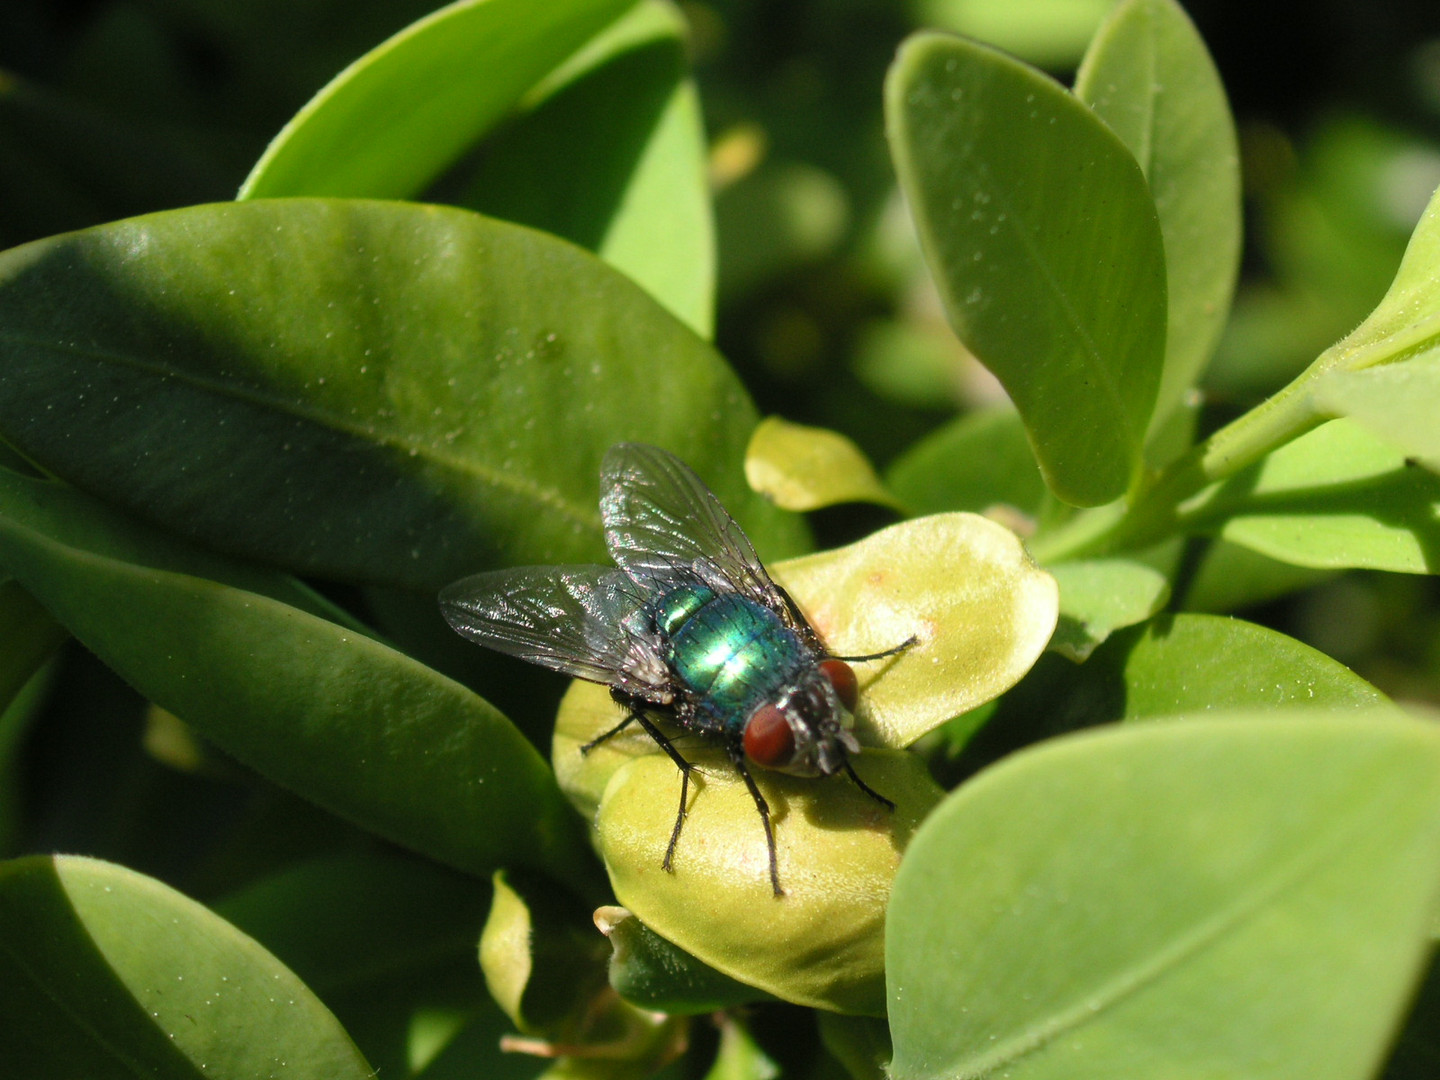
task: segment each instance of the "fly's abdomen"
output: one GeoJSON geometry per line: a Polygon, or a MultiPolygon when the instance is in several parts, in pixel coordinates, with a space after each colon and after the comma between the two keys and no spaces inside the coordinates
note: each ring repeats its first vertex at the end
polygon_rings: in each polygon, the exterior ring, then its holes
{"type": "Polygon", "coordinates": [[[738,594],[725,594],[708,601],[681,623],[670,638],[670,662],[677,676],[698,700],[699,710],[721,726],[738,729],[756,706],[777,696],[797,678],[811,658],[802,642],[772,611],[738,594]]]}

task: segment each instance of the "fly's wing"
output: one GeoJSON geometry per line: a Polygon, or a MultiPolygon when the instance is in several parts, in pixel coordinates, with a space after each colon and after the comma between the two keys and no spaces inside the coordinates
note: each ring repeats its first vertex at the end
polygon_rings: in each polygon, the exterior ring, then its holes
{"type": "Polygon", "coordinates": [[[738,591],[775,612],[788,624],[813,641],[814,633],[784,592],[771,580],[744,532],[695,473],[675,455],[647,444],[623,443],[610,448],[603,461],[601,511],[608,549],[618,565],[636,582],[653,589],[696,580],[738,591]]]}
{"type": "Polygon", "coordinates": [[[623,687],[644,697],[655,698],[647,689],[661,689],[666,669],[659,659],[658,644],[637,631],[634,616],[644,603],[644,594],[626,574],[612,568],[596,566],[526,567],[478,574],[449,585],[440,594],[441,611],[454,630],[484,646],[578,678],[623,687]]]}

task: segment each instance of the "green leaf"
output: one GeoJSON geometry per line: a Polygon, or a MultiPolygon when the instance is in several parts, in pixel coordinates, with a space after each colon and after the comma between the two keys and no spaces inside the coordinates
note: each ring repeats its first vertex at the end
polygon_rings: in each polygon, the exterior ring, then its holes
{"type": "Polygon", "coordinates": [[[455,201],[483,212],[555,233],[591,250],[638,283],[701,336],[709,338],[713,327],[715,280],[714,228],[705,168],[706,145],[696,89],[686,74],[684,19],[674,7],[658,0],[645,0],[603,32],[528,95],[520,113],[485,143],[483,158],[455,201]]]}
{"type": "Polygon", "coordinates": [[[185,550],[175,541],[119,519],[89,499],[56,483],[0,475],[0,561],[74,635],[150,700],[174,713],[235,757],[286,787],[387,838],[480,874],[508,861],[536,867],[584,888],[590,865],[580,833],[544,762],[519,732],[481,697],[367,636],[275,598],[287,579],[185,550]]]}
{"type": "Polygon", "coordinates": [[[1006,1074],[1014,1080],[1084,1076],[1209,1076],[1354,1080],[1377,1069],[1425,957],[1440,871],[1440,736],[1432,725],[1386,714],[1338,716],[1321,711],[1284,717],[1259,711],[1083,734],[1018,753],[955,792],[918,830],[895,882],[887,930],[888,985],[896,1080],[1006,1074]]]}
{"type": "Polygon", "coordinates": [[[40,604],[14,581],[0,579],[0,711],[5,710],[67,638],[64,629],[52,619],[40,604]]]}
{"type": "Polygon", "coordinates": [[[775,565],[774,578],[793,596],[834,655],[863,655],[890,648],[916,635],[918,642],[894,658],[856,665],[862,696],[856,723],[862,742],[888,747],[905,747],[943,722],[1004,692],[1026,673],[1047,644],[1057,619],[1058,600],[1055,580],[1031,560],[1018,538],[1006,528],[976,514],[956,513],[915,519],[886,528],[855,544],[775,565]]]}
{"type": "MultiPolygon", "coordinates": [[[[1181,615],[1158,618],[1121,642],[1104,663],[1124,681],[1124,708],[1116,719],[1139,720],[1214,709],[1311,705],[1339,708],[1380,705],[1388,700],[1373,686],[1327,655],[1277,631],[1238,619],[1199,615],[1181,615]]],[[[1096,668],[1096,677],[1104,678],[1103,669],[1096,668]]]]}
{"type": "Polygon", "coordinates": [[[460,0],[412,24],[350,65],[309,101],[273,140],[240,189],[240,199],[309,195],[402,198],[413,196],[510,109],[542,77],[628,6],[632,0],[561,0],[538,7],[527,0],[460,0]]]}
{"type": "Polygon", "coordinates": [[[527,1034],[541,1034],[557,1042],[574,1045],[585,1037],[601,992],[607,986],[607,945],[593,924],[587,906],[567,892],[555,888],[553,882],[510,871],[497,871],[492,878],[493,898],[479,941],[479,960],[490,994],[514,1025],[527,1034]]]}
{"type": "Polygon", "coordinates": [[[736,1016],[729,1015],[719,1018],[720,1038],[715,1060],[704,1080],[776,1080],[781,1074],[780,1067],[762,1049],[736,1016]]]}
{"type": "Polygon", "coordinates": [[[1024,514],[1037,514],[1045,496],[1045,487],[1018,413],[1007,406],[969,414],[953,420],[914,445],[886,471],[886,483],[913,513],[922,514],[961,510],[979,513],[1001,504],[1024,514]]]}
{"type": "Polygon", "coordinates": [[[1023,417],[1047,483],[1060,498],[1080,506],[1105,503],[1124,493],[1139,469],[1141,446],[1154,406],[1163,361],[1166,309],[1164,252],[1154,204],[1136,161],[1104,123],[1050,78],[994,50],[967,40],[921,32],[904,43],[885,84],[887,125],[895,166],[952,325],[965,345],[1000,379],[1023,417]]]}
{"type": "Polygon", "coordinates": [[[338,1023],[306,985],[252,939],[196,903],[155,880],[87,857],[31,857],[0,865],[0,1026],[7,1032],[6,1072],[17,1080],[62,1076],[113,1077],[269,1076],[282,1068],[286,1076],[360,1080],[375,1075],[338,1023]]]}
{"type": "Polygon", "coordinates": [[[1336,572],[1296,566],[1267,557],[1237,544],[1217,539],[1206,550],[1183,598],[1183,609],[1198,612],[1219,613],[1232,612],[1293,593],[1329,579],[1336,572]]]}
{"type": "Polygon", "coordinates": [[[1239,265],[1241,234],[1240,179],[1236,133],[1220,77],[1194,25],[1175,0],[1126,0],[1115,8],[1093,41],[1077,76],[1075,94],[1098,114],[1130,149],[1148,180],[1163,237],[1168,287],[1168,327],[1164,366],[1151,429],[1165,421],[1197,379],[1214,350],[1226,322],[1239,265]]]}
{"type": "Polygon", "coordinates": [[[1284,706],[1369,707],[1387,703],[1385,696],[1350,670],[1323,653],[1281,633],[1243,620],[1209,615],[1162,615],[1143,625],[1117,631],[1081,665],[1047,655],[1017,687],[1000,699],[998,709],[980,739],[1005,739],[1005,750],[1073,729],[1121,721],[1147,720],[1210,710],[1284,706]]]}
{"type": "Polygon", "coordinates": [[[1150,566],[1124,559],[1106,559],[1061,563],[1047,568],[1059,585],[1060,615],[1049,648],[1076,662],[1083,662],[1113,631],[1148,619],[1164,606],[1169,596],[1169,583],[1164,575],[1150,566]]]}
{"type": "Polygon", "coordinates": [[[218,548],[311,574],[429,590],[490,564],[592,561],[603,553],[597,504],[599,460],[617,440],[640,439],[671,448],[696,468],[767,553],[789,554],[803,547],[801,527],[743,486],[740,462],[756,416],[738,381],[717,354],[620,274],[560,240],[463,211],[416,205],[325,200],[277,200],[182,209],[43,241],[0,255],[0,432],[42,465],[81,487],[218,548]]]}
{"type": "Polygon", "coordinates": [[[675,765],[661,753],[641,756],[615,772],[598,813],[597,832],[616,897],[648,927],[718,971],[788,1001],[820,1008],[880,1015],[884,1008],[882,934],[888,889],[910,835],[941,795],[919,757],[902,751],[870,751],[851,758],[864,782],[897,804],[890,813],[843,776],[813,779],[757,769],[755,779],[773,814],[781,897],[772,894],[765,834],[752,797],[723,750],[686,746],[685,753],[699,767],[669,874],[660,865],[675,823],[680,783],[675,765]],[[704,917],[697,917],[697,898],[703,898],[704,917]]]}
{"type": "Polygon", "coordinates": [[[641,1008],[678,1015],[710,1013],[763,1000],[771,1000],[771,996],[737,981],[698,960],[651,930],[624,907],[607,906],[595,910],[595,923],[608,939],[613,950],[609,965],[609,984],[626,1000],[641,1008]]]}
{"type": "Polygon", "coordinates": [[[1278,560],[1312,568],[1369,568],[1414,573],[1432,573],[1440,563],[1440,524],[1433,509],[1440,498],[1440,477],[1408,460],[1402,451],[1372,435],[1351,420],[1334,420],[1278,449],[1258,463],[1200,496],[1186,511],[1192,528],[1217,529],[1221,537],[1278,560]]]}
{"type": "Polygon", "coordinates": [[[247,885],[216,904],[216,912],[271,950],[325,1000],[380,1075],[408,1076],[425,1069],[442,1054],[471,1056],[471,1076],[532,1078],[537,1069],[522,1058],[500,1053],[498,1042],[509,1023],[487,996],[475,959],[475,942],[483,921],[488,890],[476,879],[394,852],[314,857],[247,885]],[[449,1021],[437,1038],[437,1023],[449,1021]]]}
{"type": "Polygon", "coordinates": [[[755,428],[746,454],[745,471],[748,484],[786,510],[807,511],[847,502],[869,502],[898,509],[895,498],[887,491],[862,451],[849,438],[828,429],[791,423],[776,415],[765,419],[755,428]]]}
{"type": "Polygon", "coordinates": [[[1372,434],[1417,458],[1434,472],[1440,471],[1440,350],[1432,350],[1422,355],[1399,362],[1352,372],[1333,372],[1317,379],[1312,390],[1317,406],[1331,415],[1350,417],[1372,434]]]}

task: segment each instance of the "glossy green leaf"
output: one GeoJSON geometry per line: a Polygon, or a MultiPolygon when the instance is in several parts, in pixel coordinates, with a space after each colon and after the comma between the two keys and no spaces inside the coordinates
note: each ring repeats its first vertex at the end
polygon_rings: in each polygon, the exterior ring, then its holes
{"type": "Polygon", "coordinates": [[[1070,730],[1119,721],[1147,720],[1212,710],[1309,706],[1363,708],[1385,704],[1387,700],[1376,688],[1324,653],[1276,631],[1235,618],[1184,614],[1160,616],[1145,624],[1117,631],[1081,665],[1049,655],[1001,702],[980,739],[1007,740],[1000,752],[1070,730]]]}
{"type": "Polygon", "coordinates": [[[1151,429],[1164,422],[1197,380],[1216,345],[1226,322],[1239,265],[1241,234],[1239,157],[1235,129],[1218,72],[1193,24],[1175,0],[1127,0],[1116,7],[1094,39],[1076,78],[1075,93],[1110,126],[1135,156],[1150,185],[1163,237],[1168,289],[1168,325],[1164,366],[1151,429]]]}
{"type": "Polygon", "coordinates": [[[334,1012],[379,1075],[451,1075],[438,1064],[467,1058],[471,1075],[518,1080],[535,1076],[537,1069],[523,1058],[500,1053],[499,1039],[511,1026],[488,998],[475,959],[475,945],[489,893],[482,882],[418,859],[387,851],[331,855],[306,860],[250,883],[215,904],[217,913],[259,941],[306,982],[334,1012]]]}
{"type": "Polygon", "coordinates": [[[1329,579],[1336,572],[1297,566],[1270,558],[1245,547],[1216,539],[1205,551],[1184,595],[1184,610],[1213,613],[1233,612],[1296,592],[1329,579]]]}
{"type": "Polygon", "coordinates": [[[686,74],[684,19],[675,8],[659,0],[645,0],[597,37],[528,95],[520,113],[485,143],[484,155],[455,201],[488,214],[549,231],[588,248],[633,279],[701,336],[709,338],[713,328],[715,281],[714,226],[705,169],[706,143],[695,87],[686,74]]]}
{"type": "Polygon", "coordinates": [[[831,651],[838,655],[863,655],[892,647],[915,635],[917,643],[896,657],[857,665],[861,694],[857,725],[863,742],[902,748],[945,721],[1004,692],[1026,673],[1047,643],[1056,623],[1058,603],[1055,580],[1032,561],[1015,535],[1002,526],[975,514],[955,513],[914,519],[882,530],[853,545],[774,565],[774,578],[794,597],[831,651]]]}
{"type": "Polygon", "coordinates": [[[412,24],[347,67],[302,108],[271,143],[242,186],[240,198],[310,195],[403,198],[413,196],[483,133],[501,119],[536,82],[628,6],[631,0],[559,0],[538,7],[527,0],[460,0],[412,24]]]}
{"type": "Polygon", "coordinates": [[[1332,415],[1349,417],[1375,435],[1418,459],[1434,472],[1440,472],[1440,349],[1399,362],[1352,372],[1334,372],[1321,377],[1314,383],[1312,392],[1318,407],[1332,415]]]}
{"type": "Polygon", "coordinates": [[[479,961],[491,996],[521,1032],[544,1035],[556,1041],[574,1045],[584,1040],[607,981],[607,946],[592,922],[587,905],[545,879],[510,871],[497,871],[492,879],[493,899],[479,941],[479,961]]]}
{"type": "Polygon", "coordinates": [[[1058,624],[1048,647],[1077,662],[1083,662],[1113,631],[1148,619],[1164,605],[1169,596],[1169,584],[1164,575],[1150,566],[1125,559],[1105,559],[1061,563],[1047,568],[1059,585],[1060,604],[1058,624]]]}
{"type": "Polygon", "coordinates": [[[662,754],[645,755],[620,768],[611,779],[599,812],[597,829],[615,896],[647,926],[718,971],[790,1002],[841,1011],[880,1014],[884,1008],[882,935],[888,889],[910,835],[941,795],[918,756],[899,751],[871,751],[853,757],[854,768],[868,784],[898,805],[892,814],[841,775],[814,780],[756,769],[756,782],[772,810],[782,897],[772,895],[766,839],[753,799],[723,751],[686,746],[686,754],[700,766],[670,874],[660,867],[676,818],[680,781],[675,765],[662,754]],[[703,898],[704,918],[697,918],[697,898],[703,898]]]}
{"type": "Polygon", "coordinates": [[[1279,560],[1313,568],[1368,568],[1414,573],[1434,572],[1440,564],[1440,524],[1434,508],[1440,500],[1440,477],[1408,460],[1402,451],[1349,420],[1334,420],[1278,449],[1257,464],[1205,493],[1186,511],[1195,528],[1216,529],[1223,538],[1279,560]]]}
{"type": "Polygon", "coordinates": [[[969,414],[951,421],[911,447],[886,471],[886,482],[911,511],[918,514],[963,510],[981,513],[1000,504],[1030,516],[1037,512],[1045,496],[1045,487],[1020,418],[1012,408],[1002,407],[969,414]]]}
{"type": "Polygon", "coordinates": [[[480,873],[510,861],[538,867],[583,887],[590,869],[581,835],[542,758],[501,714],[468,690],[363,634],[275,598],[287,579],[186,550],[176,542],[118,518],[93,501],[55,483],[0,474],[0,561],[74,635],[150,700],[174,713],[244,763],[347,819],[443,861],[480,873]]]}
{"type": "Polygon", "coordinates": [[[624,999],[641,1008],[679,1015],[710,1013],[772,998],[768,994],[730,978],[691,956],[647,927],[628,910],[617,905],[596,909],[595,922],[613,949],[609,965],[609,983],[624,999]]]}
{"type": "Polygon", "coordinates": [[[1318,711],[1283,718],[1261,711],[1088,733],[1048,743],[1013,756],[956,791],[919,829],[897,877],[887,927],[887,975],[896,1080],[1008,1074],[1014,1080],[1086,1076],[1207,1076],[1359,1080],[1377,1068],[1429,949],[1429,930],[1440,873],[1440,735],[1431,724],[1385,714],[1341,716],[1318,711]]]}
{"type": "Polygon", "coordinates": [[[1136,161],[1103,122],[1050,78],[986,46],[945,35],[920,32],[903,45],[885,84],[887,125],[895,166],[952,325],[965,345],[998,377],[1020,410],[1048,484],[1059,497],[1078,506],[1103,504],[1124,493],[1139,468],[1141,445],[1155,402],[1163,361],[1166,309],[1164,252],[1154,204],[1136,161]]]}
{"type": "Polygon", "coordinates": [[[202,906],[157,881],[121,867],[84,857],[31,857],[0,864],[0,1025],[6,1032],[6,1075],[21,1080],[59,1077],[262,1077],[276,1074],[320,1080],[363,1079],[375,1075],[331,1013],[297,977],[256,942],[202,906]]]}
{"type": "Polygon", "coordinates": [[[563,241],[463,211],[403,204],[325,200],[274,200],[177,210],[44,241],[0,255],[0,431],[39,463],[78,485],[213,546],[311,574],[432,590],[489,564],[591,561],[601,554],[597,465],[609,445],[628,438],[663,444],[698,469],[764,552],[791,553],[801,546],[799,526],[742,485],[740,463],[756,415],[737,380],[718,355],[620,274],[563,241]]]}
{"type": "Polygon", "coordinates": [[[869,502],[891,507],[898,506],[859,447],[846,437],[828,429],[796,424],[774,415],[763,420],[754,431],[746,454],[745,471],[748,484],[780,507],[794,511],[807,511],[847,502],[869,502]]]}
{"type": "Polygon", "coordinates": [[[1199,615],[1181,615],[1156,619],[1106,657],[1106,665],[1123,672],[1124,708],[1118,719],[1137,720],[1215,709],[1307,705],[1357,708],[1383,704],[1387,700],[1378,690],[1335,660],[1301,642],[1266,627],[1236,619],[1199,615]],[[1206,658],[1203,665],[1195,663],[1198,656],[1206,658]]]}

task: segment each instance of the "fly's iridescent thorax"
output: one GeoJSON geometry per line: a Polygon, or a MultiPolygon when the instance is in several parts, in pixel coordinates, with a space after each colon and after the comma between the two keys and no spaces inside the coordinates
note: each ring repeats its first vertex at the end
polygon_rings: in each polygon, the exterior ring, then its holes
{"type": "Polygon", "coordinates": [[[738,593],[717,593],[702,584],[691,584],[669,591],[653,605],[653,620],[665,639],[665,656],[673,675],[694,702],[694,718],[702,727],[739,737],[748,757],[762,766],[799,775],[830,775],[844,767],[846,753],[859,750],[851,730],[852,717],[827,667],[837,662],[823,660],[774,611],[738,593]]]}
{"type": "Polygon", "coordinates": [[[737,734],[756,707],[780,697],[815,663],[809,649],[772,611],[737,593],[716,594],[702,585],[690,585],[669,592],[656,607],[657,629],[665,629],[662,617],[670,620],[665,643],[666,657],[676,677],[696,700],[697,711],[716,727],[737,734]]]}

